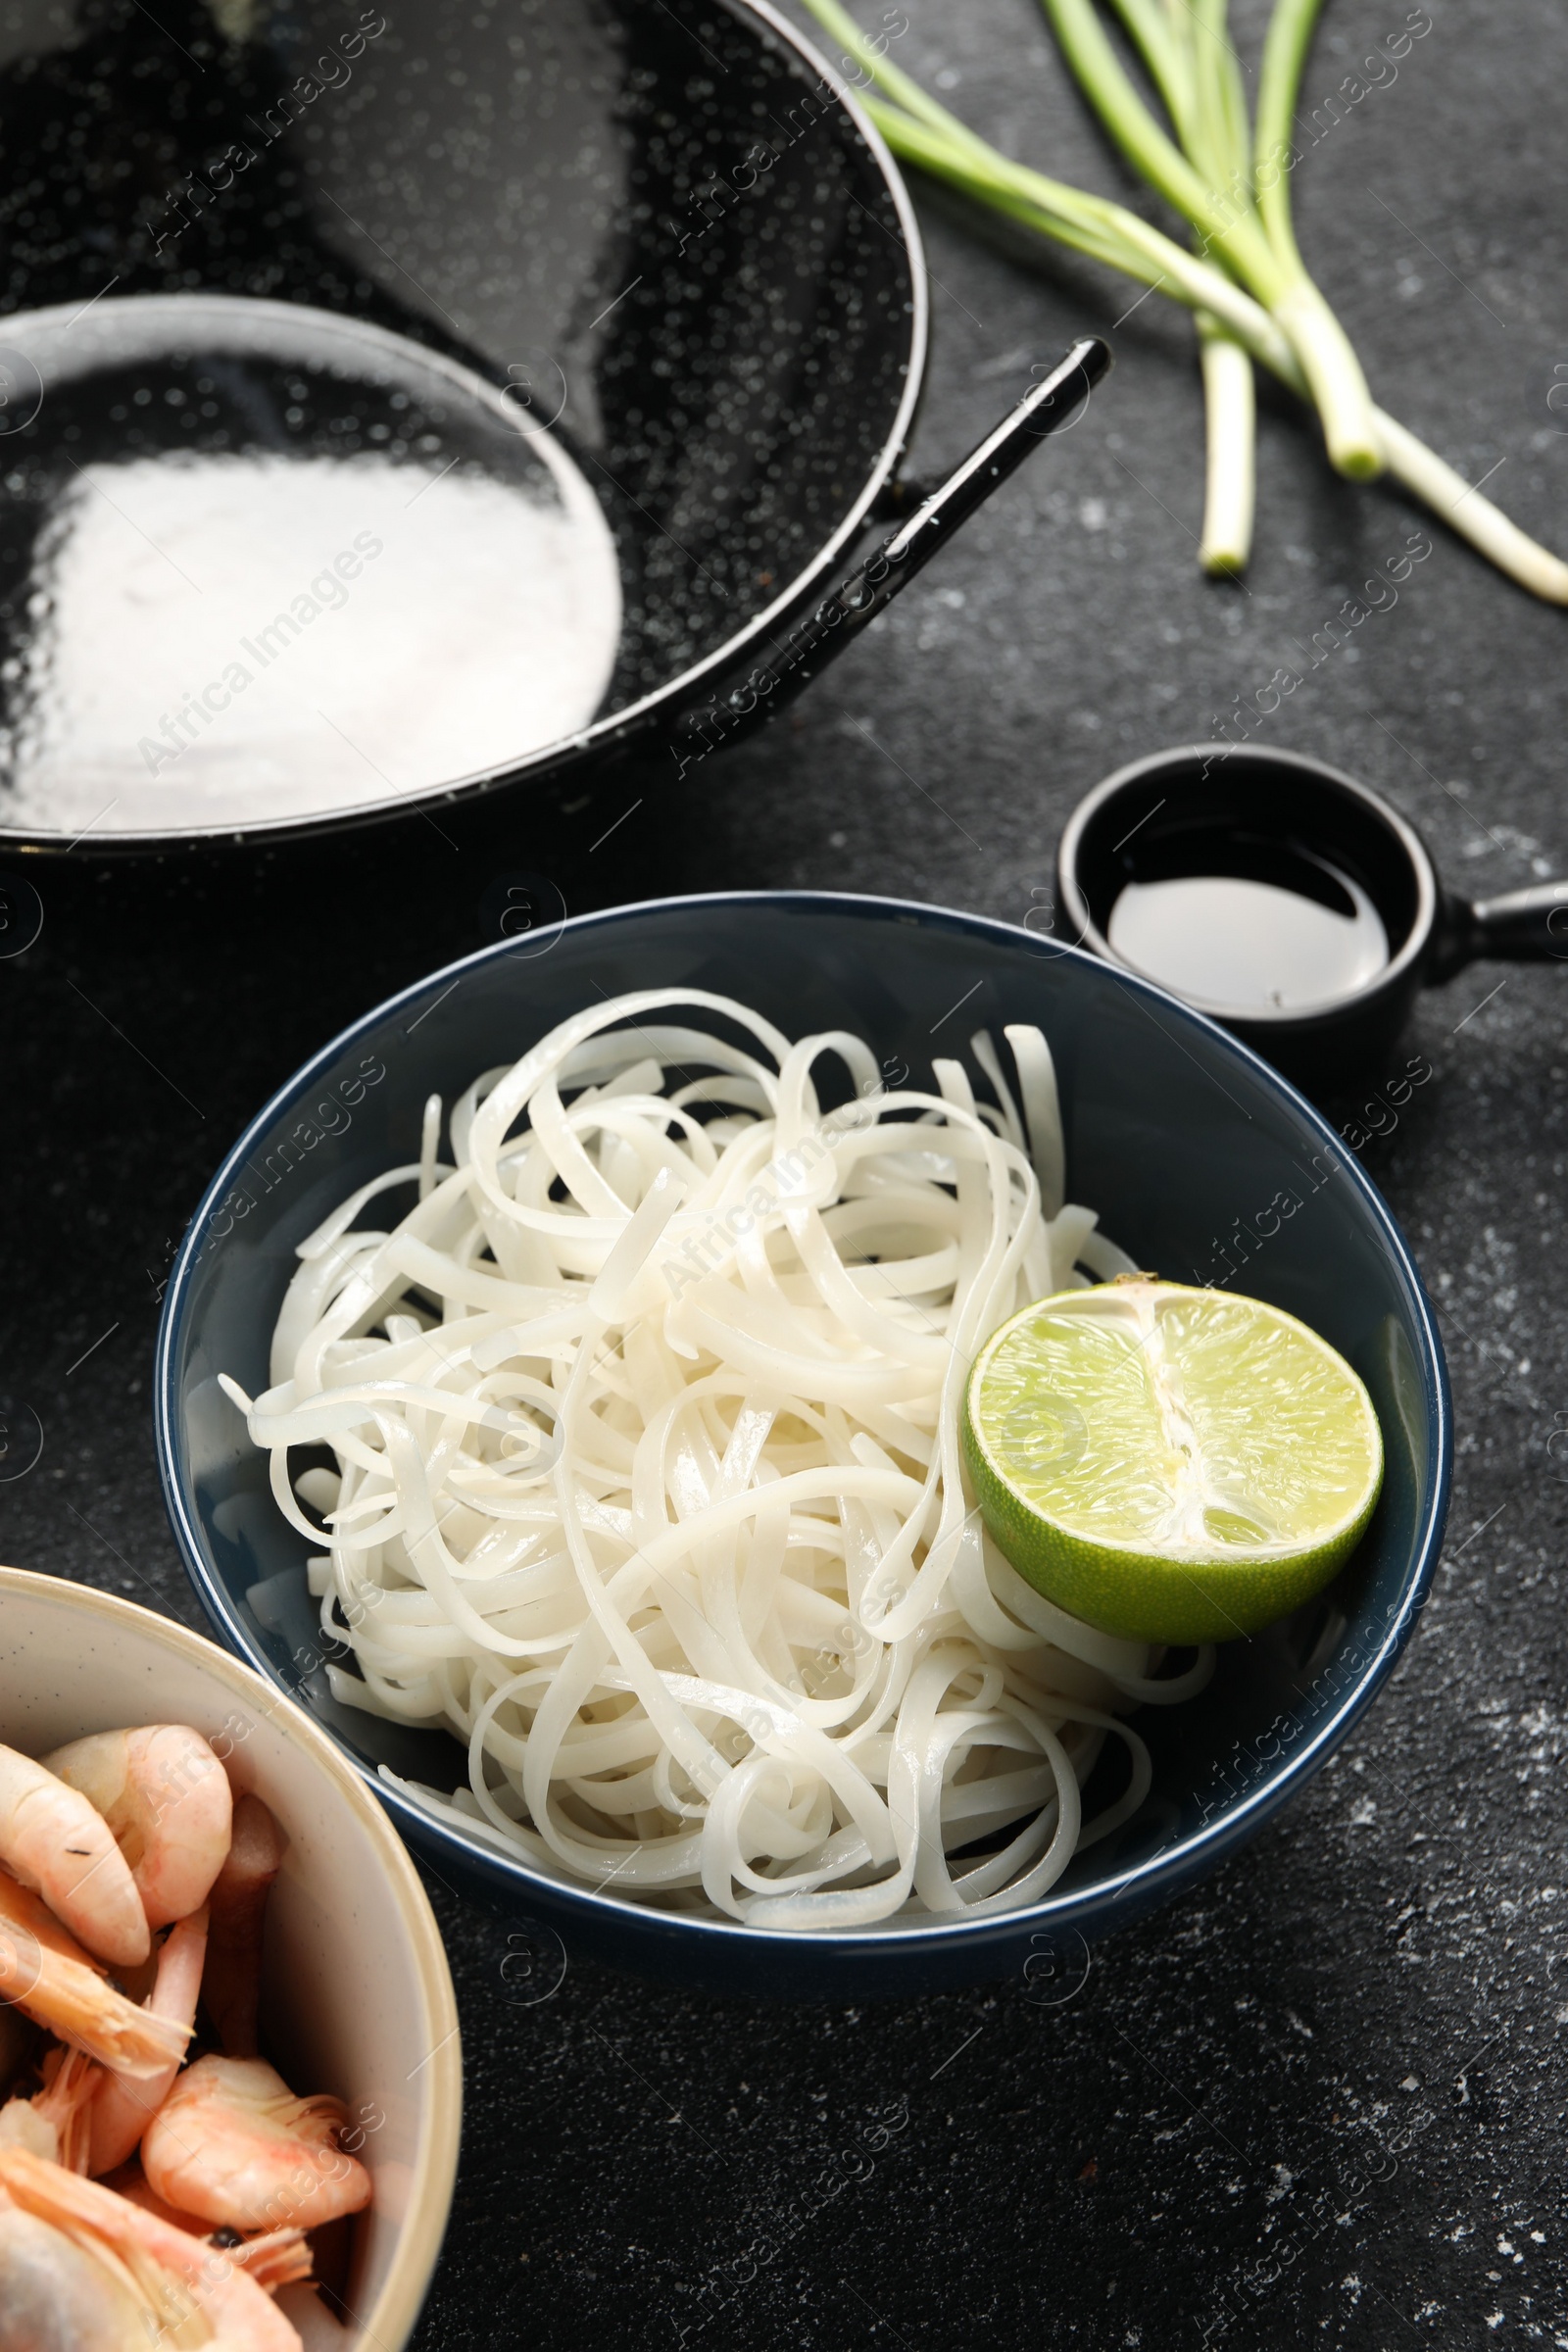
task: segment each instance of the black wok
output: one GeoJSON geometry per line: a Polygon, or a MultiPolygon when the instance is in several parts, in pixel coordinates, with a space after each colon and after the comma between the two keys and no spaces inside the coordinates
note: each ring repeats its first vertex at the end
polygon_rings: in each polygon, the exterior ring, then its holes
{"type": "Polygon", "coordinates": [[[390,15],[253,0],[76,0],[74,21],[18,38],[0,69],[8,269],[0,332],[0,839],[34,849],[119,849],[314,829],[471,797],[637,748],[687,766],[766,714],[875,612],[1037,438],[1073,416],[1109,355],[1088,342],[1037,377],[1025,402],[929,503],[896,478],[925,365],[926,310],[918,232],[895,168],[854,104],[785,24],[752,0],[534,0],[493,11],[408,0],[390,15]],[[850,568],[868,524],[908,517],[870,564],[850,568]]]}

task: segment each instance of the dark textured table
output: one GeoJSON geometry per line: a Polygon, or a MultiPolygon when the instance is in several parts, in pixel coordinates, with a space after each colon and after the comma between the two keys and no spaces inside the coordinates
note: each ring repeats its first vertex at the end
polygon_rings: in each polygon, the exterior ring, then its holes
{"type": "MultiPolygon", "coordinates": [[[[1019,1982],[902,2006],[799,2012],[680,1996],[572,1962],[556,1990],[508,1967],[506,1932],[434,1889],[463,2001],[469,2124],[447,2254],[416,2341],[423,2352],[481,2345],[1052,2347],[1568,2343],[1563,2160],[1568,1673],[1558,1563],[1568,1486],[1562,973],[1482,967],[1424,1000],[1411,1039],[1435,1074],[1362,1152],[1412,1236],[1445,1322],[1460,1432],[1449,1542],[1423,1623],[1381,1705],[1302,1800],[1197,1895],[1098,1950],[1076,1999],[1038,2005],[1019,1982]]],[[[1336,482],[1285,398],[1264,395],[1257,559],[1243,591],[1197,575],[1201,417],[1186,322],[1152,298],[1117,329],[1120,369],[1077,430],[1048,447],[775,732],[666,790],[635,775],[471,822],[192,865],[45,868],[42,939],[0,970],[4,999],[5,1381],[44,1425],[38,1466],[0,1492],[2,1556],[123,1592],[198,1623],[159,1503],[148,1399],[159,1285],[207,1174],[249,1111],[326,1035],[396,985],[479,943],[486,884],[522,865],[555,878],[573,911],[660,892],[753,884],[853,886],[1021,917],[1048,899],[1054,833],[1077,794],[1125,758],[1196,735],[1258,691],[1428,519],[1394,493],[1336,482]]],[[[1306,154],[1295,178],[1303,246],[1363,350],[1382,401],[1530,525],[1568,547],[1568,417],[1547,397],[1568,372],[1563,138],[1568,27],[1546,0],[1430,0],[1432,31],[1306,154]]],[[[1423,828],[1446,872],[1477,891],[1568,869],[1561,768],[1563,616],[1528,602],[1434,526],[1432,555],[1257,730],[1366,776],[1423,828]]],[[[1128,297],[1085,269],[1002,257],[925,199],[936,348],[915,465],[952,461],[1070,335],[1114,320],[1128,297]]],[[[971,0],[960,22],[923,4],[899,53],[1004,144],[1066,176],[1115,184],[1024,0],[971,0]]],[[[1405,10],[1332,7],[1306,78],[1315,105],[1405,10]]]]}

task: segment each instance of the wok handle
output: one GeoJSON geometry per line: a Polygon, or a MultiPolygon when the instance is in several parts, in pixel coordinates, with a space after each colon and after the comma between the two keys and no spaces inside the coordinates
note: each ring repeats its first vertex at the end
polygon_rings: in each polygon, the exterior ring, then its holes
{"type": "Polygon", "coordinates": [[[1551,959],[1568,961],[1568,879],[1545,882],[1471,904],[1450,899],[1444,923],[1445,949],[1433,977],[1446,977],[1476,959],[1525,960],[1551,959]]]}
{"type": "Polygon", "coordinates": [[[1033,386],[1013,410],[852,576],[781,638],[768,639],[768,658],[732,691],[679,715],[668,742],[680,775],[710,753],[729,745],[764,723],[885,608],[962,523],[1044,438],[1069,421],[1113,363],[1109,345],[1096,336],[1077,342],[1044,380],[1033,386]]]}

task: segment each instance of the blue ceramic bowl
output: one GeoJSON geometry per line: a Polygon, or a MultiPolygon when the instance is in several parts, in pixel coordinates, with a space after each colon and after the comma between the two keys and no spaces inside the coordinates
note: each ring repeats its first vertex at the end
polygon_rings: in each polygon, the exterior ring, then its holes
{"type": "Polygon", "coordinates": [[[1087,1942],[1162,1902],[1233,1853],[1324,1763],[1387,1679],[1421,1606],[1441,1544],[1450,1474],[1450,1408],[1439,1334],[1406,1242],[1362,1168],[1316,1112],[1250,1051],[1160,991],[1081,953],[979,917],[879,900],[804,894],[740,894],[627,906],[482,952],[420,982],[329,1044],[265,1106],[222,1164],[185,1238],[165,1297],[157,1376],[157,1435],[168,1508],[190,1574],[221,1636],[328,1730],[381,1794],[411,1845],[471,1898],[559,1934],[570,1950],[643,1973],[728,1991],[843,1999],[939,1988],[1020,1971],[1040,2000],[1066,1997],[1087,1966],[1087,1942]],[[376,1777],[377,1766],[448,1788],[465,1776],[458,1743],[337,1706],[328,1693],[304,1544],[273,1507],[266,1467],[215,1377],[225,1370],[253,1392],[265,1385],[269,1338],[301,1240],[355,1185],[416,1153],[423,1101],[517,1055],[560,1019],[605,994],[677,984],[743,997],[790,1034],[848,1025],[928,1083],[931,1053],[959,1054],[976,1027],[1032,1020],[1049,1033],[1059,1073],[1072,1197],[1098,1207],[1103,1227],[1144,1265],[1181,1282],[1228,1281],[1305,1319],[1352,1361],[1374,1396],[1388,1447],[1385,1490],[1365,1542],[1331,1591],[1295,1618],[1222,1649],[1216,1680],[1198,1701],[1139,1716],[1155,1760],[1152,1797],[1121,1833],[1081,1854],[1045,1901],[1011,1916],[807,1936],[674,1916],[542,1874],[431,1822],[376,1777]]]}

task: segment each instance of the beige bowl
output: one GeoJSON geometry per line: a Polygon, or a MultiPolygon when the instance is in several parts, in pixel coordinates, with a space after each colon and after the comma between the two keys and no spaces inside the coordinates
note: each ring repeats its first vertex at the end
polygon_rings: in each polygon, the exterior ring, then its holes
{"type": "Polygon", "coordinates": [[[268,2048],[298,2093],[333,2092],[348,2104],[357,2153],[373,2175],[374,2202],[358,2220],[347,2298],[355,2322],[345,2336],[308,2288],[285,2289],[279,2300],[313,2352],[399,2352],[411,2336],[437,2261],[454,2186],[461,2127],[462,2066],[455,1997],[436,1920],[398,1835],[342,1755],[304,1712],[217,1646],[142,1607],[62,1580],[0,1567],[0,1740],[31,1755],[92,1731],[159,1721],[187,1723],[211,1740],[237,1784],[263,1796],[291,1841],[270,1902],[263,2031],[268,2048]]]}

